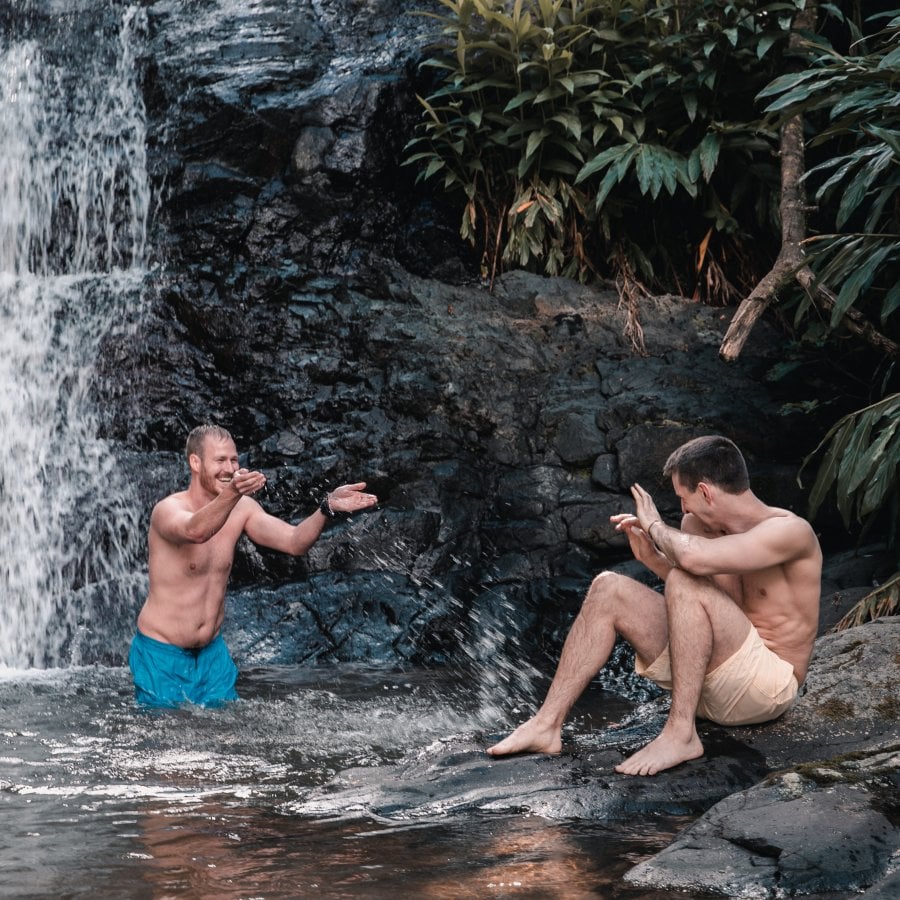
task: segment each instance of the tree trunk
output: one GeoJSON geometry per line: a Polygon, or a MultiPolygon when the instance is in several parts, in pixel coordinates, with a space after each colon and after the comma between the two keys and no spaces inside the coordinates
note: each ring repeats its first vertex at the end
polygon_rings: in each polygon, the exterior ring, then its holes
{"type": "MultiPolygon", "coordinates": [[[[797,115],[785,122],[780,133],[781,182],[780,213],[782,236],[781,250],[771,270],[741,303],[730,324],[719,351],[722,358],[731,362],[738,357],[755,323],[762,315],[782,285],[797,274],[802,265],[803,255],[801,244],[806,237],[806,204],[801,179],[805,171],[804,128],[803,116],[797,115]]],[[[790,50],[799,49],[799,30],[814,30],[817,18],[817,2],[808,2],[805,8],[795,19],[789,41],[790,50]]]]}
{"type": "MultiPolygon", "coordinates": [[[[835,307],[835,296],[826,286],[818,283],[813,272],[804,262],[802,244],[806,237],[806,201],[801,182],[805,169],[803,117],[798,115],[785,122],[780,134],[781,181],[780,212],[782,235],[781,249],[771,270],[739,305],[720,347],[719,355],[727,361],[733,361],[739,356],[754,325],[786,282],[795,279],[819,305],[830,311],[835,307]]],[[[877,350],[896,357],[900,351],[897,344],[878,332],[863,316],[851,308],[844,316],[844,325],[850,331],[865,340],[877,350]]],[[[794,21],[789,46],[799,51],[800,31],[813,31],[817,20],[817,1],[810,0],[794,21]]]]}

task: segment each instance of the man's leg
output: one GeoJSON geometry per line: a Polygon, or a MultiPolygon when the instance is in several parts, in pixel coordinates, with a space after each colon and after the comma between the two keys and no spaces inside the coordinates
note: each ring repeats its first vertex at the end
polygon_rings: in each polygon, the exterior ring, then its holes
{"type": "Polygon", "coordinates": [[[557,670],[543,704],[535,715],[506,738],[486,751],[495,756],[524,752],[558,753],[561,749],[561,727],[571,708],[592,679],[607,661],[614,646],[617,633],[626,638],[644,660],[655,660],[666,646],[667,638],[665,599],[658,593],[628,577],[605,571],[594,579],[564,644],[557,670]]]}
{"type": "Polygon", "coordinates": [[[695,718],[705,676],[728,659],[741,647],[752,625],[734,601],[709,579],[695,576],[674,568],[666,581],[666,598],[669,644],[673,683],[671,709],[666,723],[658,738],[616,767],[617,772],[633,775],[651,775],[702,755],[703,747],[696,730],[695,718]]]}

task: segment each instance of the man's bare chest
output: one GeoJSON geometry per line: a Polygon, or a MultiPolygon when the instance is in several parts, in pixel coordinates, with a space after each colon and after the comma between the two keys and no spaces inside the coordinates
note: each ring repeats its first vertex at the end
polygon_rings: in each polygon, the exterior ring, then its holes
{"type": "Polygon", "coordinates": [[[178,548],[180,567],[186,576],[201,577],[219,574],[227,574],[232,568],[237,537],[228,535],[219,534],[205,543],[183,545],[178,548]]]}

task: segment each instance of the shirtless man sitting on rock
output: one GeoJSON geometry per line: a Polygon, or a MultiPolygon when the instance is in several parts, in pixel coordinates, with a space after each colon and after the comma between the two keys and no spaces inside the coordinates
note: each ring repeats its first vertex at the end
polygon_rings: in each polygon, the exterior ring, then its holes
{"type": "Polygon", "coordinates": [[[149,534],[149,593],[137,620],[137,630],[128,656],[139,704],[156,707],[176,707],[185,703],[212,707],[236,698],[237,669],[219,632],[224,620],[226,587],[239,537],[244,533],[256,544],[292,555],[303,555],[316,542],[329,518],[338,512],[349,513],[372,507],[378,498],[365,492],[365,483],[343,485],[328,493],[317,510],[294,526],[269,514],[250,496],[265,486],[265,475],[240,467],[235,443],[227,431],[215,425],[200,425],[189,434],[185,448],[191,475],[189,487],[158,502],[151,515],[149,534]]]}
{"type": "Polygon", "coordinates": [[[670,477],[683,512],[680,529],[664,524],[650,495],[636,483],[632,488],[637,513],[611,516],[617,530],[626,533],[633,556],[665,582],[664,596],[629,577],[605,571],[594,579],[564,645],[557,671],[538,713],[486,752],[494,756],[526,752],[560,753],[562,724],[578,697],[610,657],[618,633],[635,648],[635,670],[673,694],[666,725],[654,740],[615,768],[626,775],[652,775],[704,754],[695,724],[698,716],[723,725],[742,725],[774,720],[792,705],[805,678],[818,626],[822,553],[810,523],[786,510],[766,505],[750,490],[745,460],[734,443],[723,436],[706,436],[690,441],[671,453],[663,472],[670,477]]]}

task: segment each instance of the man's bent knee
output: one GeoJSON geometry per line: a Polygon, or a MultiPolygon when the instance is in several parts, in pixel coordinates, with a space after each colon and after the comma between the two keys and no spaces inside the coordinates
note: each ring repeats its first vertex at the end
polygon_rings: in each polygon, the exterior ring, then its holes
{"type": "Polygon", "coordinates": [[[704,588],[708,588],[711,584],[708,578],[691,574],[680,569],[673,568],[667,577],[665,587],[665,597],[667,602],[682,602],[689,601],[702,602],[706,595],[704,588]]]}
{"type": "Polygon", "coordinates": [[[596,610],[602,607],[606,607],[621,596],[621,590],[623,582],[628,581],[626,577],[610,571],[603,571],[593,579],[585,597],[582,609],[596,610]]]}

